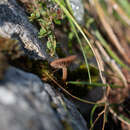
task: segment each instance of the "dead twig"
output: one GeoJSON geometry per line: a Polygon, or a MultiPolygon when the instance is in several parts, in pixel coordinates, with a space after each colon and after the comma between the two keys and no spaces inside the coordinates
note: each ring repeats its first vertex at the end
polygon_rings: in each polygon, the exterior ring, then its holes
{"type": "Polygon", "coordinates": [[[90,101],[85,100],[80,98],[73,95],[61,86],[53,77],[46,72],[43,73],[51,80],[60,88],[62,88],[60,89],[71,97],[81,102],[89,104],[99,104],[100,105],[104,103],[98,103],[90,101]]]}
{"type": "Polygon", "coordinates": [[[126,14],[122,9],[115,1],[116,0],[110,0],[108,1],[111,7],[116,11],[117,11],[117,12],[124,21],[129,25],[130,25],[130,20],[126,14]]]}
{"type": "Polygon", "coordinates": [[[99,19],[101,22],[104,28],[107,33],[113,44],[117,49],[121,55],[127,63],[130,63],[130,59],[129,58],[125,52],[125,49],[121,46],[119,41],[115,34],[114,34],[113,30],[110,25],[109,25],[107,21],[103,10],[97,0],[94,0],[95,6],[97,10],[97,13],[99,17],[99,19]]]}

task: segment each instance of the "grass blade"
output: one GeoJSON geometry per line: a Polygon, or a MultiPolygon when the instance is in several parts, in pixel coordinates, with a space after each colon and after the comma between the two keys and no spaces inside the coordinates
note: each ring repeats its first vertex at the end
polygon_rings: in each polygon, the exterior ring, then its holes
{"type": "MultiPolygon", "coordinates": [[[[81,85],[86,85],[94,87],[107,87],[108,85],[108,84],[98,83],[92,83],[90,84],[89,82],[81,81],[68,81],[67,84],[81,85]]],[[[111,88],[124,88],[122,86],[109,84],[109,85],[111,88]]]]}

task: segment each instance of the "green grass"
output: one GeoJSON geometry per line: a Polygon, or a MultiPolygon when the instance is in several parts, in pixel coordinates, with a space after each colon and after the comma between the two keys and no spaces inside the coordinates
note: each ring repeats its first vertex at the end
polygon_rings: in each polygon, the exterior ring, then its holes
{"type": "MultiPolygon", "coordinates": [[[[91,83],[83,81],[68,81],[67,84],[81,85],[86,85],[94,87],[107,87],[108,85],[108,84],[98,83],[91,83]]],[[[123,88],[123,86],[115,85],[109,84],[110,87],[113,88],[123,88]]]]}

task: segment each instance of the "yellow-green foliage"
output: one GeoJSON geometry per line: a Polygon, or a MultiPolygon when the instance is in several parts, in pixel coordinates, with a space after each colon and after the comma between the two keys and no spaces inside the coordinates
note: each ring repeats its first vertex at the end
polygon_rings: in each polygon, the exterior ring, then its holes
{"type": "Polygon", "coordinates": [[[47,39],[47,43],[46,44],[48,53],[52,56],[55,55],[56,44],[56,40],[54,32],[54,24],[59,24],[57,25],[61,24],[61,20],[63,17],[63,13],[59,7],[58,9],[58,6],[51,2],[45,1],[38,1],[34,4],[33,2],[31,9],[30,8],[31,12],[30,21],[32,21],[36,24],[37,23],[39,27],[39,38],[45,38],[47,39]]]}

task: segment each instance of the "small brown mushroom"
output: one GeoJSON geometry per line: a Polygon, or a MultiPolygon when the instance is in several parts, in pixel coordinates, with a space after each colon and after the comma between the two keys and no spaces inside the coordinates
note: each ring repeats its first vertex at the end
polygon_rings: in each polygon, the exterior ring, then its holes
{"type": "Polygon", "coordinates": [[[63,72],[62,76],[62,80],[65,81],[66,81],[67,77],[67,67],[78,57],[75,55],[71,55],[73,56],[67,56],[69,57],[57,59],[51,62],[50,64],[52,67],[62,69],[62,74],[63,72]]]}

